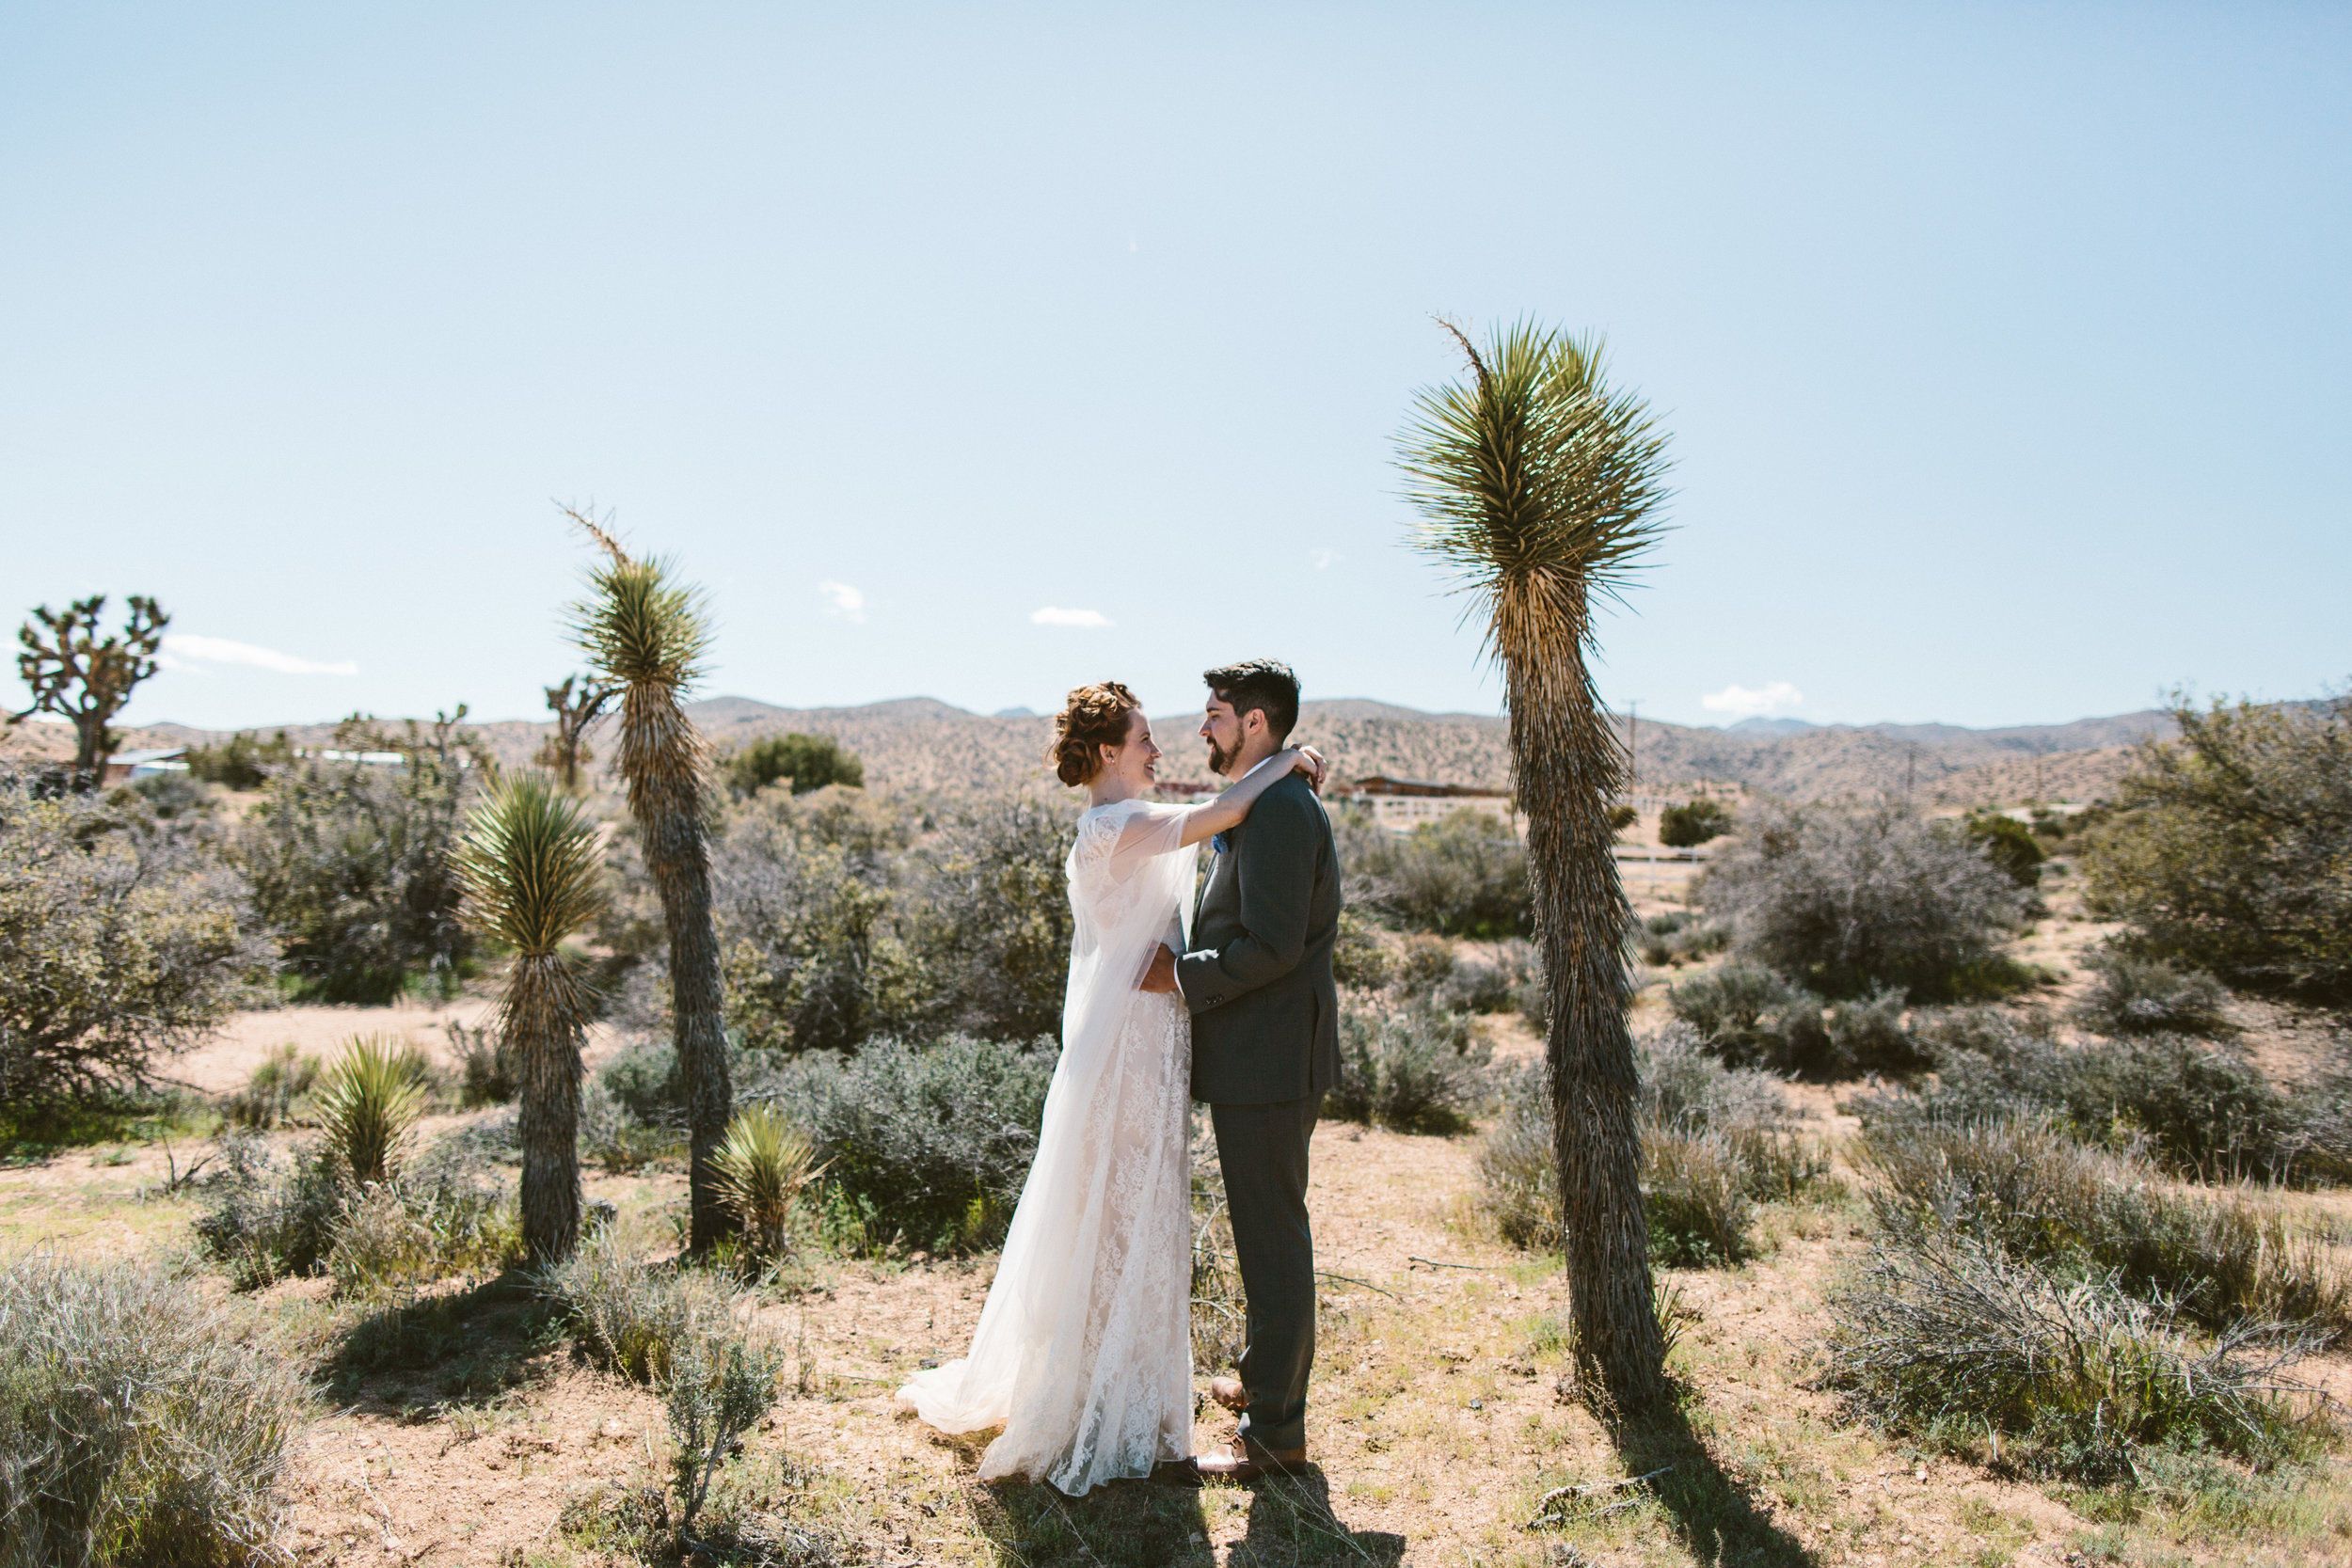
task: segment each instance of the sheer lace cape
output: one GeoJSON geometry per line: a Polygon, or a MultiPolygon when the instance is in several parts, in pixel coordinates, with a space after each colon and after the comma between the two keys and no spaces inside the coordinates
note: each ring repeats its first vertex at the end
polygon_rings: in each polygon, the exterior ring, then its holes
{"type": "Polygon", "coordinates": [[[1189,1020],[1179,998],[1139,991],[1136,983],[1162,941],[1183,952],[1188,933],[1197,854],[1180,842],[1186,809],[1129,800],[1091,809],[1082,816],[1066,868],[1075,924],[1058,1062],[1043,1115],[1038,1148],[968,1356],[911,1379],[898,1397],[930,1425],[949,1433],[1007,1426],[981,1459],[982,1480],[1019,1474],[1077,1495],[1112,1477],[1148,1475],[1154,1463],[1188,1454],[1191,1432],[1189,1308],[1189,1020]]]}

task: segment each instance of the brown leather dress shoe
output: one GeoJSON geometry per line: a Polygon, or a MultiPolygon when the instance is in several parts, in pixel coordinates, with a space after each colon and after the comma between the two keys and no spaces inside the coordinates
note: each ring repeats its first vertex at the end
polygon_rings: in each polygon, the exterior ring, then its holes
{"type": "Polygon", "coordinates": [[[1306,1468],[1307,1460],[1306,1449],[1272,1449],[1246,1438],[1220,1449],[1194,1456],[1190,1462],[1193,1472],[1202,1479],[1227,1481],[1247,1484],[1269,1475],[1295,1475],[1306,1468]]]}
{"type": "Polygon", "coordinates": [[[1249,1402],[1246,1387],[1239,1379],[1230,1376],[1216,1376],[1208,1382],[1208,1392],[1211,1399],[1222,1407],[1236,1413],[1246,1412],[1249,1402]]]}

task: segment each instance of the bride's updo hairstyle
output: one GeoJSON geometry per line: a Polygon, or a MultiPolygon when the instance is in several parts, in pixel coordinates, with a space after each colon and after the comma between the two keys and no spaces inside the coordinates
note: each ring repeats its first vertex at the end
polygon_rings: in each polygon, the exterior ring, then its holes
{"type": "Polygon", "coordinates": [[[1069,692],[1063,710],[1055,719],[1054,741],[1047,755],[1062,784],[1074,787],[1088,783],[1101,768],[1099,746],[1122,744],[1128,736],[1129,713],[1142,705],[1131,690],[1120,682],[1103,682],[1081,687],[1069,692]]]}

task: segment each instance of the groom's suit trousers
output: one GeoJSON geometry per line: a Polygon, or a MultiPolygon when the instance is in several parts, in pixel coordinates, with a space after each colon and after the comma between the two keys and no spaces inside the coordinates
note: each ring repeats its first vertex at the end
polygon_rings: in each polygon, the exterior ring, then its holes
{"type": "Polygon", "coordinates": [[[1317,1096],[1273,1103],[1216,1103],[1210,1106],[1246,1302],[1246,1346],[1237,1368],[1250,1402],[1239,1426],[1243,1435],[1273,1449],[1304,1448],[1307,1389],[1314,1350],[1316,1307],[1311,1241],[1306,1199],[1310,1141],[1323,1097],[1317,1096]]]}

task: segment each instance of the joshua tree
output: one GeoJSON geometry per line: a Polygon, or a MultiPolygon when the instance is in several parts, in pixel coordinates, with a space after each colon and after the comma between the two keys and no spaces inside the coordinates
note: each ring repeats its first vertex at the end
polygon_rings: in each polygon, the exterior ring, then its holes
{"type": "Polygon", "coordinates": [[[20,722],[36,712],[48,711],[72,721],[78,734],[74,769],[78,784],[96,782],[118,738],[107,728],[110,720],[126,704],[135,686],[155,673],[162,633],[169,619],[151,597],[130,595],[130,615],[120,634],[98,640],[99,620],[107,600],[103,594],[72,603],[62,614],[40,606],[33,612],[47,637],[29,621],[20,628],[19,673],[34,698],[31,706],[9,717],[9,723],[20,722]]]}
{"type": "Polygon", "coordinates": [[[691,1247],[704,1249],[730,1228],[711,1162],[732,1115],[720,959],[713,920],[705,815],[710,784],[708,746],[681,708],[680,696],[698,675],[708,635],[699,593],[674,580],[667,562],[635,560],[592,518],[565,510],[608,556],[591,574],[592,594],[572,610],[572,629],[596,677],[618,688],[621,697],[617,764],[641,836],[644,858],[663,906],[669,945],[676,1053],[689,1115],[691,1247]]]}
{"type": "Polygon", "coordinates": [[[594,920],[603,898],[597,831],[545,775],[521,773],[501,780],[471,816],[458,867],[469,919],[516,950],[499,1005],[500,1043],[519,1067],[519,1138],[523,1158],[521,1198],[524,1241],[531,1255],[544,1261],[567,1257],[577,1242],[580,1201],[577,1148],[582,1049],[595,1001],[594,990],[558,946],[564,937],[594,920]]]}
{"type": "Polygon", "coordinates": [[[577,675],[567,675],[559,687],[546,689],[547,706],[556,715],[556,727],[534,758],[536,765],[553,770],[566,793],[580,793],[581,766],[593,759],[593,753],[582,742],[582,734],[619,692],[615,687],[577,675]],[[575,682],[580,688],[575,696],[575,682]]]}
{"type": "Polygon", "coordinates": [[[1663,500],[1664,442],[1640,399],[1604,386],[1599,347],[1523,323],[1496,332],[1483,354],[1448,323],[1470,363],[1469,383],[1421,391],[1399,450],[1409,499],[1424,515],[1417,542],[1455,570],[1485,621],[1485,644],[1505,675],[1515,797],[1526,816],[1535,921],[1551,996],[1547,1053],[1579,1375],[1597,1402],[1629,1414],[1650,1406],[1663,1394],[1662,1344],[1652,1296],[1634,1110],[1638,1084],[1629,1021],[1628,934],[1632,917],[1612,850],[1611,802],[1624,790],[1629,759],[1592,682],[1585,657],[1596,646],[1593,598],[1620,591],[1634,559],[1658,534],[1653,515],[1663,500]]]}

